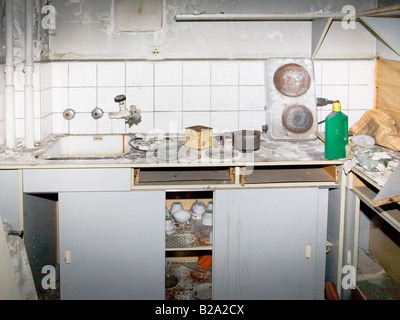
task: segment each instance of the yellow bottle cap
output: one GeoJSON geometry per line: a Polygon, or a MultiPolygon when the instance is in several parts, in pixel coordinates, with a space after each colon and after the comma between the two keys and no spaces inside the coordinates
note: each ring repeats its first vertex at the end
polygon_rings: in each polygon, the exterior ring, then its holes
{"type": "Polygon", "coordinates": [[[339,101],[337,99],[333,104],[333,111],[339,112],[340,110],[341,112],[341,105],[339,101]]]}

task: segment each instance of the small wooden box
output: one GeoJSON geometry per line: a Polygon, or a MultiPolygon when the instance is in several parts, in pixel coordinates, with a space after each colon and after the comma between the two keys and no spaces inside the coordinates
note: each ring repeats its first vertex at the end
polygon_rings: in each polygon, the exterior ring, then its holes
{"type": "Polygon", "coordinates": [[[185,128],[185,145],[189,148],[193,149],[200,150],[212,147],[213,129],[211,128],[199,125],[194,126],[185,128]]]}

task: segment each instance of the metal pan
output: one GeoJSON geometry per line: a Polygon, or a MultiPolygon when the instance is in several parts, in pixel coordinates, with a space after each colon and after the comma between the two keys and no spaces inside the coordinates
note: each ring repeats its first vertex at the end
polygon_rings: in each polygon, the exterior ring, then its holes
{"type": "Polygon", "coordinates": [[[238,130],[233,133],[233,143],[234,149],[236,149],[243,152],[249,152],[256,151],[260,149],[260,140],[261,132],[260,132],[256,130],[238,130]]]}

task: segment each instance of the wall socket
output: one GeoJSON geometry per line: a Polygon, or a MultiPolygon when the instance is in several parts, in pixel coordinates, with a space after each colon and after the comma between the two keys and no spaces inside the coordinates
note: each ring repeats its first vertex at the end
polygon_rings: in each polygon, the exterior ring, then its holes
{"type": "Polygon", "coordinates": [[[160,50],[156,48],[154,48],[151,53],[153,53],[151,54],[155,57],[159,57],[161,54],[160,50]]]}

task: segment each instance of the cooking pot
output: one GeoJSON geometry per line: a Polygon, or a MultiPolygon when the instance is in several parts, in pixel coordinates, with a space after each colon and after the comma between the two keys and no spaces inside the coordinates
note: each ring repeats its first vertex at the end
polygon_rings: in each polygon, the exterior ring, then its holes
{"type": "Polygon", "coordinates": [[[259,131],[255,130],[239,130],[234,132],[233,133],[233,144],[234,148],[240,151],[245,152],[250,152],[255,151],[260,149],[260,138],[261,134],[259,131]]]}

